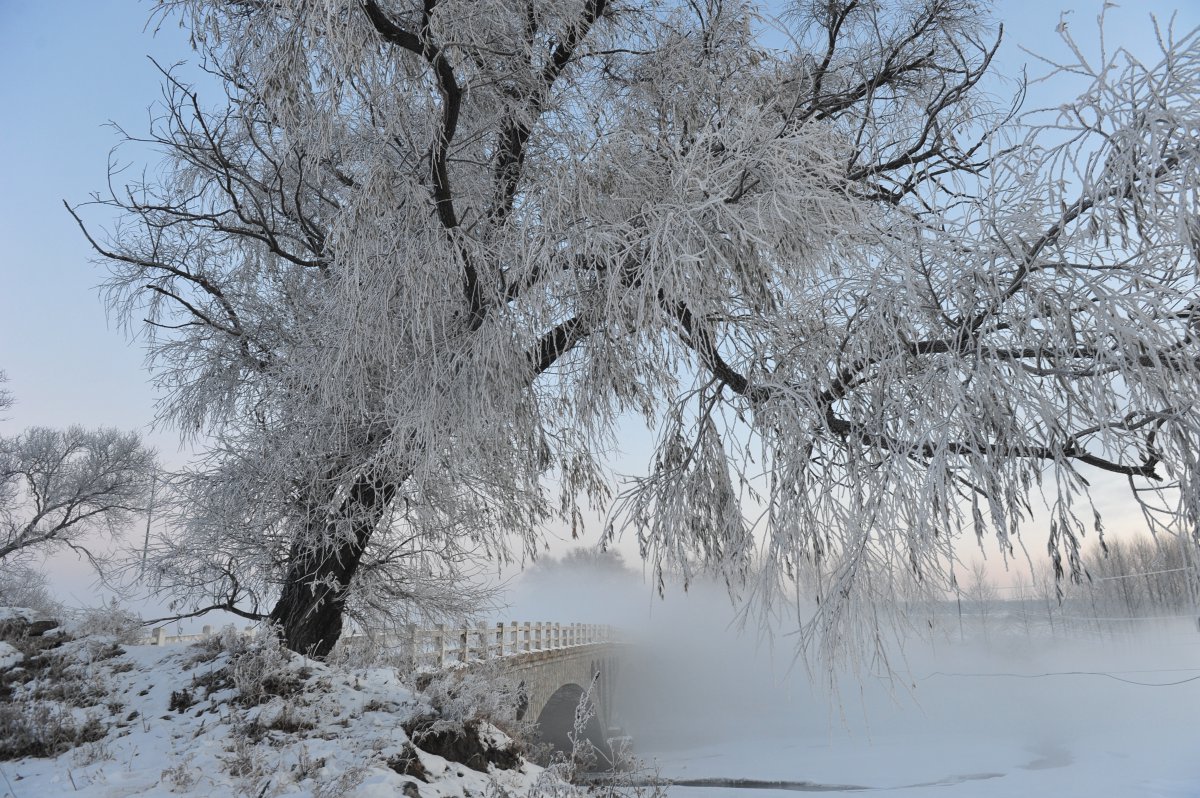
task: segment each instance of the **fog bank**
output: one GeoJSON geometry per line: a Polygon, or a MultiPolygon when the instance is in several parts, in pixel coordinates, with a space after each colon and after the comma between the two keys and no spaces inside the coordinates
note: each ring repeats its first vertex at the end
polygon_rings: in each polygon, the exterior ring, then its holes
{"type": "MultiPolygon", "coordinates": [[[[800,780],[915,790],[923,780],[949,787],[955,795],[1013,794],[1014,785],[1083,795],[1200,794],[1200,757],[1195,754],[1195,723],[1200,714],[1200,632],[1193,617],[1133,620],[1108,627],[1032,622],[1003,601],[981,614],[959,617],[951,605],[927,605],[914,611],[912,629],[883,647],[888,659],[844,663],[835,673],[811,672],[795,658],[795,637],[778,628],[773,637],[756,628],[738,629],[729,596],[715,585],[669,586],[663,599],[635,571],[578,562],[535,570],[514,585],[510,618],[618,624],[633,644],[619,677],[619,723],[635,738],[637,752],[675,778],[734,778],[800,780]],[[1166,785],[1163,792],[1128,792],[1151,783],[1166,785]]],[[[728,790],[692,788],[711,798],[728,790]]]]}

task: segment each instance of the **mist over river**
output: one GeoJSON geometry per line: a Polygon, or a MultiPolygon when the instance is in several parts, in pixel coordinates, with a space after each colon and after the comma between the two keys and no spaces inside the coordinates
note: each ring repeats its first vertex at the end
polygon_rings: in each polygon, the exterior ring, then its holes
{"type": "Polygon", "coordinates": [[[658,598],[638,579],[615,571],[600,577],[565,573],[533,579],[513,596],[520,617],[551,617],[548,608],[575,621],[615,623],[628,631],[633,644],[618,677],[617,722],[633,739],[634,753],[648,775],[670,780],[672,798],[781,798],[801,792],[832,794],[883,791],[898,796],[1200,797],[1200,631],[1191,615],[1135,620],[1085,617],[1086,608],[1066,605],[1040,617],[1000,601],[986,613],[962,619],[942,606],[880,635],[888,662],[872,656],[844,662],[831,672],[795,659],[795,638],[778,629],[772,637],[751,626],[739,631],[727,594],[697,586],[658,598]]]}
{"type": "Polygon", "coordinates": [[[879,790],[899,796],[1200,796],[1200,635],[1191,619],[1149,622],[1100,638],[1062,639],[1043,634],[992,634],[988,640],[907,640],[889,678],[882,664],[864,665],[857,675],[847,668],[832,687],[826,679],[814,684],[804,672],[787,671],[788,652],[758,648],[743,638],[741,649],[719,635],[679,636],[646,646],[622,676],[623,720],[636,742],[637,755],[673,783],[673,798],[765,798],[800,792],[843,793],[879,790]]]}

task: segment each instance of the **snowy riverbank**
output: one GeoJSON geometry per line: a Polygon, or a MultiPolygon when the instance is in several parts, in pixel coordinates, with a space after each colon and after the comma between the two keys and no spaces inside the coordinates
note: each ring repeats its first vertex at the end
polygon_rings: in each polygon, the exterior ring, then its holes
{"type": "MultiPolygon", "coordinates": [[[[0,763],[0,797],[41,798],[68,794],[79,798],[273,796],[296,798],[375,798],[394,795],[459,798],[497,794],[525,795],[540,780],[554,792],[556,778],[519,757],[511,740],[489,724],[469,722],[479,741],[476,752],[505,766],[476,761],[473,768],[414,746],[406,729],[434,711],[425,698],[400,680],[394,668],[326,665],[283,652],[269,641],[225,635],[195,646],[160,647],[119,644],[111,638],[85,637],[74,639],[55,628],[42,634],[11,633],[0,677],[0,741],[7,754],[0,763]]],[[[0,626],[28,616],[9,611],[0,626]]]]}

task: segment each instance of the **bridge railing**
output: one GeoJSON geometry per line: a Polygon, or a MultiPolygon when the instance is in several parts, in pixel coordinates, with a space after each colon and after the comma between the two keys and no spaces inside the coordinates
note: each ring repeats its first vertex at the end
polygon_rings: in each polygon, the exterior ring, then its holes
{"type": "Polygon", "coordinates": [[[458,663],[476,662],[523,654],[617,641],[616,627],[598,624],[535,622],[502,622],[491,625],[481,622],[474,626],[454,627],[439,625],[428,628],[409,626],[401,636],[401,644],[406,647],[407,657],[416,669],[429,668],[440,669],[458,663]]]}
{"type": "MultiPolygon", "coordinates": [[[[403,631],[374,637],[376,641],[389,647],[399,647],[414,669],[430,668],[439,669],[458,663],[476,662],[522,654],[618,641],[617,627],[599,624],[536,622],[500,622],[491,625],[481,622],[473,626],[454,627],[442,624],[430,627],[408,626],[403,631]]],[[[165,645],[189,643],[206,639],[215,632],[212,626],[205,626],[201,634],[168,635],[165,627],[158,627],[142,643],[150,645],[165,645]]],[[[253,635],[257,630],[248,625],[240,634],[253,635]]],[[[349,634],[346,638],[353,639],[359,635],[349,634]]]]}
{"type": "MultiPolygon", "coordinates": [[[[182,634],[172,635],[167,633],[167,627],[163,626],[157,627],[152,630],[149,636],[141,638],[138,643],[142,645],[161,646],[193,643],[208,639],[217,631],[210,625],[204,625],[201,634],[182,634]]],[[[243,628],[236,631],[244,637],[253,637],[258,633],[258,629],[252,625],[247,625],[243,628]]]]}

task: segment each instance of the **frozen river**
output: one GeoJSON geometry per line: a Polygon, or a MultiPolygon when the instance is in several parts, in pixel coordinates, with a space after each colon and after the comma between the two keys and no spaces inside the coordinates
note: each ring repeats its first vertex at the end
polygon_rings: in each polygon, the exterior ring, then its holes
{"type": "Polygon", "coordinates": [[[1181,623],[1149,633],[1083,641],[997,639],[984,643],[909,647],[906,676],[889,681],[868,676],[862,684],[848,676],[841,681],[840,703],[802,678],[789,678],[749,660],[678,649],[640,667],[638,697],[629,717],[640,757],[674,783],[672,798],[795,798],[796,793],[884,792],[897,796],[1041,796],[1089,798],[1143,796],[1200,797],[1200,635],[1192,625],[1181,623]]]}
{"type": "Polygon", "coordinates": [[[794,798],[797,792],[831,794],[882,792],[898,796],[1074,796],[1126,798],[1130,796],[1200,796],[1200,737],[1194,724],[1177,729],[1180,735],[1166,741],[1157,737],[1152,725],[1128,729],[1120,734],[1081,735],[1073,740],[1036,743],[1011,738],[947,733],[880,734],[868,739],[838,735],[824,741],[802,738],[734,741],[687,750],[648,752],[657,761],[663,776],[677,783],[669,792],[675,798],[731,798],[735,796],[794,798]]]}

